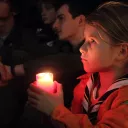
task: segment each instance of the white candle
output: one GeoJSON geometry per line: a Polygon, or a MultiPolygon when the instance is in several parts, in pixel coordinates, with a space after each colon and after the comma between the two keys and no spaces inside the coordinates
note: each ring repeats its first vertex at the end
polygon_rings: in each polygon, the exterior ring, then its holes
{"type": "Polygon", "coordinates": [[[54,92],[54,88],[53,79],[53,74],[51,73],[45,72],[47,73],[42,73],[36,74],[36,78],[37,86],[38,86],[44,90],[50,92],[54,92]]]}

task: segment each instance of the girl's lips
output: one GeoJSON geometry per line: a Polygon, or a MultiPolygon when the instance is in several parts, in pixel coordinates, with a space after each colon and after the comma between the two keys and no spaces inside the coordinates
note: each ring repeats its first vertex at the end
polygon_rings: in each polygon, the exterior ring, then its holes
{"type": "Polygon", "coordinates": [[[81,56],[81,60],[84,61],[88,61],[86,59],[81,56]]]}

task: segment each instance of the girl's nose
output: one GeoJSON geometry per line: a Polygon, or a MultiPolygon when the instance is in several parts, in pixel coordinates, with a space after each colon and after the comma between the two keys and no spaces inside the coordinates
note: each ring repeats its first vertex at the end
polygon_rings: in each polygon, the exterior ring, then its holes
{"type": "Polygon", "coordinates": [[[87,50],[86,46],[85,41],[84,43],[80,48],[79,50],[81,54],[86,52],[86,48],[87,50]]]}

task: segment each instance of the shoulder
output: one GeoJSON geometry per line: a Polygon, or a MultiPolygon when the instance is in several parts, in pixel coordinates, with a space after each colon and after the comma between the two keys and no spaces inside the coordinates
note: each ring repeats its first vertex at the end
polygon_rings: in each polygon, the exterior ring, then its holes
{"type": "Polygon", "coordinates": [[[127,100],[128,102],[128,85],[121,87],[118,91],[118,95],[117,95],[119,99],[123,99],[121,100],[126,101],[127,100]]]}
{"type": "Polygon", "coordinates": [[[115,97],[113,102],[113,106],[117,107],[118,106],[125,103],[126,102],[128,102],[128,85],[127,85],[125,86],[124,86],[118,89],[115,93],[115,97]]]}

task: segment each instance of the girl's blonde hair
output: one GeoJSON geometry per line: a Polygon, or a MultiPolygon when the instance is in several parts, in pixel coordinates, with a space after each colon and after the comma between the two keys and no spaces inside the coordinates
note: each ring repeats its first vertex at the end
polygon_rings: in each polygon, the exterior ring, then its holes
{"type": "Polygon", "coordinates": [[[115,44],[122,43],[128,43],[128,4],[122,3],[123,2],[118,2],[110,1],[112,2],[107,2],[101,5],[92,13],[88,16],[86,20],[88,24],[90,24],[96,27],[100,27],[103,31],[107,33],[108,36],[112,39],[115,44]]]}

